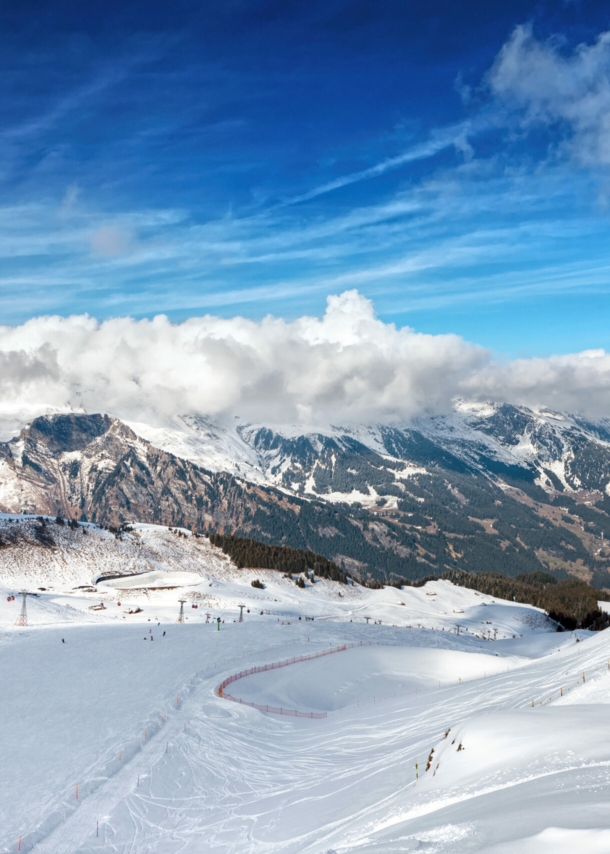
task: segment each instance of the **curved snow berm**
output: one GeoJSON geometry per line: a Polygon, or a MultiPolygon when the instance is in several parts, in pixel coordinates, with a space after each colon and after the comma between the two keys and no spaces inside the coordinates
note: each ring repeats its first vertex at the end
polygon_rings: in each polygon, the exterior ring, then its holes
{"type": "Polygon", "coordinates": [[[297,708],[302,712],[313,711],[324,714],[346,708],[379,702],[391,698],[404,697],[464,683],[522,667],[529,660],[521,656],[505,656],[448,649],[361,644],[351,644],[308,657],[296,667],[280,671],[269,667],[244,672],[237,677],[241,680],[236,691],[242,701],[252,704],[297,708]],[[338,661],[320,660],[321,656],[344,649],[338,661]]]}
{"type": "Polygon", "coordinates": [[[321,719],[327,716],[326,712],[305,711],[249,701],[228,693],[224,690],[231,684],[255,674],[265,673],[308,661],[316,660],[327,656],[365,645],[363,642],[355,644],[344,644],[327,650],[298,656],[285,660],[243,670],[225,679],[217,689],[218,695],[222,698],[250,706],[260,711],[276,714],[314,719],[321,719]]]}
{"type": "Polygon", "coordinates": [[[100,589],[125,590],[144,588],[149,590],[187,587],[200,585],[202,580],[199,573],[184,571],[167,571],[158,570],[150,572],[107,579],[103,578],[98,579],[96,583],[100,589]]]}

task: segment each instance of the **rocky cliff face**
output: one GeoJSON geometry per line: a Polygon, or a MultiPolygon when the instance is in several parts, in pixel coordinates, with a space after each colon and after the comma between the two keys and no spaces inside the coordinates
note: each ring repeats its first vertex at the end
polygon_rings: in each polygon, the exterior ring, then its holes
{"type": "Polygon", "coordinates": [[[113,525],[132,520],[230,532],[323,553],[359,575],[386,578],[394,576],[416,577],[457,567],[474,571],[493,570],[511,575],[541,569],[593,579],[596,585],[609,587],[610,498],[605,494],[610,476],[610,437],[604,425],[594,425],[577,418],[508,407],[467,407],[446,418],[426,419],[403,428],[380,426],[328,430],[307,434],[248,424],[226,427],[185,419],[184,434],[150,431],[148,441],[121,421],[102,415],[65,414],[35,419],[16,439],[0,445],[0,507],[6,511],[57,514],[113,525]]]}
{"type": "Polygon", "coordinates": [[[229,522],[231,527],[239,525],[251,504],[259,501],[257,489],[221,473],[210,473],[192,463],[158,449],[139,437],[127,426],[118,420],[101,415],[69,415],[38,418],[23,430],[19,438],[0,446],[0,501],[6,511],[53,514],[116,525],[130,519],[200,528],[229,522]]]}

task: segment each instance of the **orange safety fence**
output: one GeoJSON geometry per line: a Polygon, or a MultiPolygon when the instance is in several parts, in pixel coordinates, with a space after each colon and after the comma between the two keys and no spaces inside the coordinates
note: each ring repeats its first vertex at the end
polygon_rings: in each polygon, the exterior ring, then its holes
{"type": "Polygon", "coordinates": [[[302,718],[318,719],[327,718],[327,712],[304,712],[293,709],[287,709],[254,703],[234,697],[223,691],[228,685],[240,679],[250,675],[268,671],[305,661],[315,659],[355,647],[377,645],[369,642],[361,642],[345,644],[315,653],[294,657],[290,659],[247,669],[228,677],[219,685],[217,692],[220,697],[235,702],[269,713],[302,718]]]}

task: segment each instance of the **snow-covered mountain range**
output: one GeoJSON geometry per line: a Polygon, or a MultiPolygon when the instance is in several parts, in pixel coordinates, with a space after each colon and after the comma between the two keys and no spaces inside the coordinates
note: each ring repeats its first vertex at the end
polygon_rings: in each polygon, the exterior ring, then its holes
{"type": "Polygon", "coordinates": [[[408,424],[339,426],[304,429],[302,425],[270,425],[242,423],[239,418],[216,420],[193,416],[177,418],[174,427],[156,428],[140,423],[130,423],[135,432],[160,448],[212,471],[227,471],[253,481],[279,487],[295,493],[315,495],[330,500],[369,502],[384,494],[384,486],[371,470],[340,465],[345,457],[368,457],[373,468],[386,468],[400,494],[404,479],[435,467],[466,468],[499,477],[535,482],[547,491],[606,490],[610,485],[610,422],[592,422],[577,416],[508,405],[458,403],[450,415],[416,419],[408,424]]]}
{"type": "Polygon", "coordinates": [[[70,413],[36,418],[13,439],[0,445],[0,508],[6,511],[56,513],[113,524],[131,520],[234,532],[268,541],[309,548],[343,563],[351,572],[366,576],[419,576],[454,567],[495,570],[513,575],[537,569],[573,574],[609,587],[607,539],[610,534],[610,425],[571,415],[513,406],[458,403],[451,414],[419,419],[409,424],[328,426],[315,429],[247,423],[237,417],[214,420],[193,415],[176,418],[174,423],[163,428],[96,415],[70,413]]]}

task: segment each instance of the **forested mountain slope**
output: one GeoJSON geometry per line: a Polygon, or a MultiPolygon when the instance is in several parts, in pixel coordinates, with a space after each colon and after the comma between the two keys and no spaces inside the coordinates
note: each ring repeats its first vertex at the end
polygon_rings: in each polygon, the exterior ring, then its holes
{"type": "Polygon", "coordinates": [[[465,408],[446,418],[428,419],[404,428],[381,426],[310,433],[244,425],[229,428],[191,419],[182,434],[132,428],[105,415],[68,414],[37,418],[14,439],[0,445],[0,509],[58,514],[114,525],[134,520],[254,537],[260,541],[313,550],[362,578],[418,577],[457,568],[478,572],[493,571],[512,576],[543,569],[565,578],[568,573],[591,581],[598,587],[610,587],[610,550],[605,546],[610,535],[610,499],[605,492],[610,464],[610,445],[603,425],[508,407],[465,408]]]}

